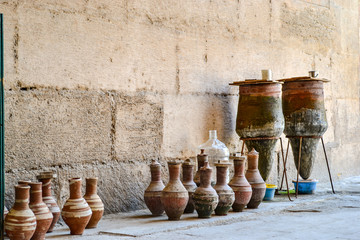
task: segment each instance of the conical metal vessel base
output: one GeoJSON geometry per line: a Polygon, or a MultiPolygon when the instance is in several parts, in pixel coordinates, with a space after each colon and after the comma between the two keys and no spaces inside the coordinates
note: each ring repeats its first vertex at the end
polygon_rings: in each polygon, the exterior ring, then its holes
{"type": "Polygon", "coordinates": [[[275,148],[278,139],[263,139],[259,140],[246,140],[245,143],[248,149],[250,150],[254,148],[259,153],[258,168],[262,177],[265,181],[267,180],[270,174],[273,162],[276,157],[275,148]]]}
{"type": "MultiPolygon", "coordinates": [[[[320,138],[305,138],[307,137],[303,138],[302,139],[301,154],[299,175],[305,180],[309,178],[311,174],[316,156],[317,149],[320,138]]],[[[290,138],[290,142],[293,152],[294,160],[296,168],[298,169],[299,151],[300,138],[290,138]]]]}

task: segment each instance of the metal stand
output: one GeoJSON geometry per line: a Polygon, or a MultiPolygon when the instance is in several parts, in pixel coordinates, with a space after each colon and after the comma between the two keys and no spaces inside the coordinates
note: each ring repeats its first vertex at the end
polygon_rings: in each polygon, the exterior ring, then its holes
{"type": "MultiPolygon", "coordinates": [[[[328,172],[331,185],[332,189],[332,192],[335,194],[329,165],[326,151],[324,143],[323,138],[322,136],[286,136],[286,138],[298,138],[300,139],[299,144],[299,151],[298,160],[297,171],[296,190],[296,199],[298,195],[298,193],[299,173],[301,160],[302,142],[303,138],[321,138],[321,140],[325,157],[328,172]]],[[[286,165],[287,161],[288,153],[289,148],[290,140],[288,140],[288,144],[286,154],[284,165],[284,169],[283,173],[282,178],[280,189],[282,189],[283,182],[284,176],[285,175],[287,182],[286,169],[286,165]]],[[[287,184],[287,190],[288,188],[288,182],[287,184]]]]}
{"type": "MultiPolygon", "coordinates": [[[[242,156],[244,152],[244,149],[245,141],[252,140],[263,140],[280,139],[281,152],[283,163],[284,168],[283,175],[283,179],[285,175],[285,177],[287,189],[287,194],[290,201],[293,201],[290,196],[288,181],[286,170],[286,164],[287,152],[286,154],[286,158],[284,159],[283,147],[282,138],[278,137],[258,137],[256,138],[241,138],[239,139],[243,141],[241,153],[242,156]]],[[[283,180],[282,178],[281,187],[282,189],[283,180]]]]}

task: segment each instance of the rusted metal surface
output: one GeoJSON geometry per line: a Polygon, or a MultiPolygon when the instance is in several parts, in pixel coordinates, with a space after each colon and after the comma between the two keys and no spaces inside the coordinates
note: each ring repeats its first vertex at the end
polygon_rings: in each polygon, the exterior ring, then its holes
{"type": "Polygon", "coordinates": [[[282,97],[282,103],[285,122],[285,126],[284,133],[291,138],[289,138],[293,151],[295,164],[298,169],[300,164],[299,174],[304,179],[308,179],[310,176],[316,156],[316,152],[320,138],[324,134],[328,127],[324,102],[323,84],[328,80],[324,79],[318,79],[307,77],[297,77],[299,78],[284,79],[280,81],[284,81],[282,97]],[[302,155],[299,162],[298,155],[302,155]],[[298,137],[306,137],[302,139],[298,137]],[[300,149],[300,140],[301,142],[302,140],[300,149]]]}
{"type": "Polygon", "coordinates": [[[239,85],[239,100],[236,124],[236,131],[241,139],[250,139],[245,141],[245,143],[248,149],[255,148],[260,153],[259,162],[259,168],[262,178],[266,180],[269,176],[275,157],[275,148],[277,141],[277,137],[280,137],[284,129],[284,119],[282,111],[281,92],[281,87],[282,83],[275,81],[254,80],[250,81],[235,82],[233,85],[239,85]]]}

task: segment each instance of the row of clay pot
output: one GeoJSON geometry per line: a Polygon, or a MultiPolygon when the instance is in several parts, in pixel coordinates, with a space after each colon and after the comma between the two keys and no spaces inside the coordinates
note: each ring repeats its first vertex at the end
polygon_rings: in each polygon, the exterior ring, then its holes
{"type": "Polygon", "coordinates": [[[261,177],[258,168],[258,153],[253,149],[248,155],[248,169],[245,176],[245,163],[246,157],[237,155],[234,159],[234,175],[231,181],[227,184],[226,179],[228,168],[231,164],[227,162],[224,163],[220,162],[215,164],[217,171],[217,181],[214,187],[211,186],[211,178],[212,168],[210,168],[207,155],[203,151],[197,156],[198,164],[198,170],[193,181],[193,170],[194,164],[188,159],[182,164],[183,176],[183,182],[180,181],[180,171],[181,163],[178,161],[172,161],[168,162],[169,172],[169,182],[165,187],[161,179],[161,165],[154,159],[150,165],[151,173],[151,182],[149,186],[145,191],[144,198],[146,205],[154,216],[161,215],[165,212],[170,220],[179,220],[183,213],[191,213],[196,210],[200,218],[209,218],[214,210],[216,215],[226,215],[231,208],[236,212],[241,212],[247,205],[247,208],[257,208],[264,197],[266,189],[265,183],[261,177]]]}
{"type": "MultiPolygon", "coordinates": [[[[14,205],[6,215],[5,220],[5,230],[8,237],[12,240],[40,240],[45,239],[45,233],[53,231],[54,226],[60,217],[60,209],[57,204],[51,193],[51,180],[54,175],[50,172],[46,172],[41,174],[38,178],[40,182],[19,181],[17,186],[15,186],[15,201],[14,205]]],[[[104,209],[103,203],[96,192],[97,184],[97,178],[86,178],[86,193],[83,198],[81,194],[81,178],[73,178],[69,180],[70,186],[70,197],[66,202],[61,213],[63,219],[69,227],[72,234],[82,234],[85,228],[95,228],[102,216],[104,209]]]]}

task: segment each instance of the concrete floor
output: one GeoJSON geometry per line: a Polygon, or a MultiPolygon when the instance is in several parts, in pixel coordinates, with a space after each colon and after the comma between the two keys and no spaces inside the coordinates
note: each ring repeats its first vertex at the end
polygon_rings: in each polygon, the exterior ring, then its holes
{"type": "Polygon", "coordinates": [[[327,239],[360,239],[360,177],[354,177],[335,183],[336,195],[332,194],[327,183],[319,183],[317,191],[314,195],[301,195],[293,202],[288,201],[286,196],[276,195],[274,201],[264,202],[256,210],[246,210],[240,213],[231,212],[226,216],[214,216],[209,219],[198,219],[196,213],[183,215],[181,221],[167,221],[167,216],[155,217],[150,216],[148,210],[143,210],[127,213],[106,215],[99,224],[98,229],[86,230],[82,236],[70,236],[66,226],[58,226],[54,232],[47,235],[47,239],[95,240],[130,239],[225,239],[293,239],[327,239]]]}

